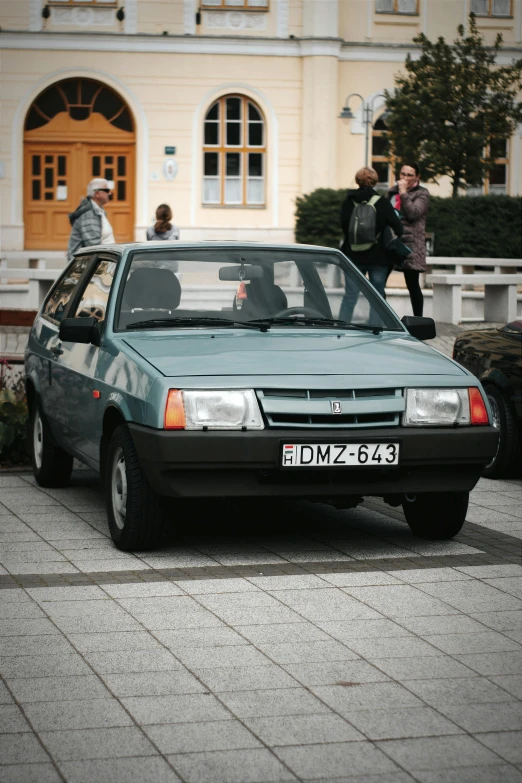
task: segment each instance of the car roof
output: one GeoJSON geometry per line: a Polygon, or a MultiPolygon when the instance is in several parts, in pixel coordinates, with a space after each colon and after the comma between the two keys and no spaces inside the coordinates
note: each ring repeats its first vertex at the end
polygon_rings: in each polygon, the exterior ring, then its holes
{"type": "Polygon", "coordinates": [[[325,246],[291,243],[287,244],[281,243],[269,243],[252,241],[248,242],[229,240],[213,240],[185,242],[178,240],[159,240],[153,241],[134,242],[130,243],[97,245],[83,248],[76,255],[94,252],[111,251],[121,254],[129,250],[150,250],[165,249],[173,245],[177,249],[188,248],[192,249],[221,248],[240,249],[244,248],[290,251],[301,251],[330,252],[340,253],[338,249],[325,246]]]}

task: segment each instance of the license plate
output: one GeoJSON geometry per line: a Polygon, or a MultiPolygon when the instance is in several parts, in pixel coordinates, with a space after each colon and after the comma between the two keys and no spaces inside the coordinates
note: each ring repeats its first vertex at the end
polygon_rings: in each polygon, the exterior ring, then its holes
{"type": "Polygon", "coordinates": [[[282,448],[281,467],[378,467],[395,466],[399,464],[399,443],[394,442],[374,443],[351,443],[345,444],[335,443],[291,444],[283,443],[282,448]]]}

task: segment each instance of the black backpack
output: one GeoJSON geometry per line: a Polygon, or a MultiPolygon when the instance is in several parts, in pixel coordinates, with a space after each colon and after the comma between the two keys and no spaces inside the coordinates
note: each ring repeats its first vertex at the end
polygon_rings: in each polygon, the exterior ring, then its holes
{"type": "Polygon", "coordinates": [[[354,207],[350,218],[348,234],[348,240],[351,250],[357,252],[364,251],[370,249],[378,241],[376,214],[376,210],[375,205],[380,198],[380,195],[373,195],[368,201],[354,202],[354,207]]]}

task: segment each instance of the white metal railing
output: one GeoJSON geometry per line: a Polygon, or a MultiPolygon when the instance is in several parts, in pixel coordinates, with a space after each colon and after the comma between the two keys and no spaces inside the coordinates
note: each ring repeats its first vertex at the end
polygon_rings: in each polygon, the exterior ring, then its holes
{"type": "MultiPolygon", "coordinates": [[[[497,299],[503,296],[502,289],[510,286],[510,307],[506,306],[505,321],[513,313],[513,307],[518,314],[521,296],[514,288],[516,278],[510,279],[519,269],[522,273],[522,259],[463,258],[430,256],[427,260],[428,270],[425,293],[426,315],[432,315],[432,286],[437,286],[437,300],[450,295],[456,306],[451,309],[450,317],[453,322],[472,319],[481,320],[484,316],[479,302],[471,301],[485,299],[485,292],[473,290],[473,286],[484,285],[480,279],[487,267],[491,269],[492,280],[487,286],[494,286],[497,299]],[[458,283],[454,276],[464,276],[458,283]]],[[[66,263],[66,254],[61,251],[9,251],[0,253],[0,309],[38,309],[53,282],[62,271],[66,263]],[[52,263],[52,269],[46,266],[52,263]]],[[[344,289],[343,277],[340,268],[330,265],[324,270],[323,281],[330,294],[342,297],[344,289]]],[[[409,298],[407,291],[401,288],[387,288],[386,292],[391,305],[400,316],[408,312],[409,298]]],[[[288,275],[282,282],[293,301],[302,284],[297,267],[292,262],[288,268],[288,275]]]]}

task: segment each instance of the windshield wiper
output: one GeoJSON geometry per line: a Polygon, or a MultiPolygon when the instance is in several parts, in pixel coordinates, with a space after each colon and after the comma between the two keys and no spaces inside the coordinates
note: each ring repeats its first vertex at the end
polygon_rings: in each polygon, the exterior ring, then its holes
{"type": "Polygon", "coordinates": [[[332,327],[338,327],[348,329],[356,329],[367,331],[372,331],[375,335],[385,330],[384,327],[379,325],[374,325],[350,323],[340,319],[323,318],[319,318],[303,316],[289,316],[287,317],[276,317],[264,319],[250,320],[249,323],[254,324],[260,323],[276,325],[291,325],[297,323],[305,325],[332,327]]]}
{"type": "Polygon", "coordinates": [[[136,329],[144,327],[160,327],[164,326],[168,327],[199,326],[197,325],[205,326],[228,327],[232,326],[242,328],[266,331],[270,328],[270,324],[261,320],[258,322],[245,322],[217,317],[207,317],[193,316],[195,317],[169,318],[164,318],[144,320],[133,322],[127,325],[125,329],[136,329]]]}

